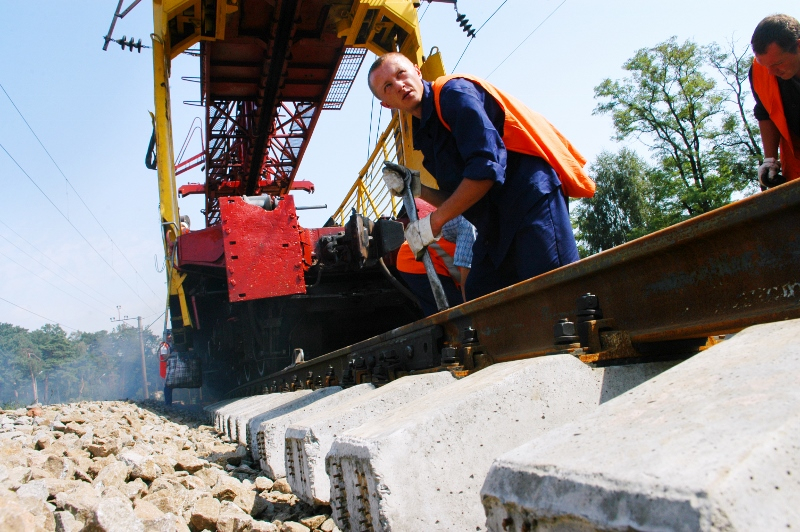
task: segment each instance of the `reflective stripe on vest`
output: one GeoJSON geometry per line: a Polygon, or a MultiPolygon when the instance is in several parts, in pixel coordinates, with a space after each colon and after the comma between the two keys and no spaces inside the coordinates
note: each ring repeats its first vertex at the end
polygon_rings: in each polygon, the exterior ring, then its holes
{"type": "Polygon", "coordinates": [[[787,180],[800,179],[800,159],[794,150],[793,139],[787,123],[777,78],[769,73],[768,69],[753,60],[752,69],[753,87],[762,104],[769,114],[771,120],[777,128],[781,136],[779,145],[780,151],[781,172],[787,180]]]}
{"type": "Polygon", "coordinates": [[[442,117],[440,102],[441,89],[450,79],[463,78],[480,86],[495,99],[505,113],[503,139],[507,150],[540,157],[553,167],[561,181],[564,192],[568,197],[593,197],[595,190],[595,183],[584,170],[586,160],[557,129],[538,113],[534,112],[517,99],[501,91],[486,81],[467,75],[459,74],[437,78],[432,85],[435,109],[442,124],[450,131],[450,127],[442,117]]]}
{"type": "Polygon", "coordinates": [[[461,274],[457,267],[455,266],[453,257],[444,250],[438,242],[434,242],[428,246],[428,247],[436,252],[437,256],[442,262],[447,269],[451,278],[459,285],[461,284],[461,274]]]}
{"type": "MultiPolygon", "coordinates": [[[[428,249],[435,269],[438,274],[451,277],[458,284],[460,284],[461,275],[453,260],[456,244],[442,238],[438,241],[428,246],[428,249]]],[[[404,242],[400,248],[397,255],[396,266],[399,271],[407,273],[427,275],[423,263],[416,260],[407,242],[404,242]]]]}

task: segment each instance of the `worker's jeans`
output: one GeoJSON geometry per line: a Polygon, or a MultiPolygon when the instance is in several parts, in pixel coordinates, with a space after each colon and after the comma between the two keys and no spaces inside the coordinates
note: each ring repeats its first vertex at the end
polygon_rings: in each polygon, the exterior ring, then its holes
{"type": "Polygon", "coordinates": [[[165,385],[164,388],[164,395],[165,405],[171,405],[172,401],[172,388],[165,385]]]}

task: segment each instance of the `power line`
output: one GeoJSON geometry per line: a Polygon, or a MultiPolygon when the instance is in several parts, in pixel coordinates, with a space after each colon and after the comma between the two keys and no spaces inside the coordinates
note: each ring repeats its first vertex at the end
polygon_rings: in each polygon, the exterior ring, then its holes
{"type": "Polygon", "coordinates": [[[84,301],[77,297],[65,291],[61,288],[55,284],[46,279],[40,275],[30,270],[10,257],[4,253],[0,252],[0,254],[13,263],[22,269],[38,277],[43,281],[51,285],[57,290],[74,299],[96,312],[103,312],[93,307],[84,301]]]}
{"type": "Polygon", "coordinates": [[[489,80],[488,79],[498,68],[504,64],[506,60],[510,58],[527,40],[529,38],[551,17],[567,0],[563,0],[540,24],[535,27],[531,33],[526,36],[521,43],[504,58],[486,77],[485,75],[485,79],[489,80]]]}
{"type": "Polygon", "coordinates": [[[431,1],[429,1],[428,4],[420,17],[419,16],[418,22],[421,22],[422,18],[424,18],[425,15],[430,7],[431,3],[431,1]]]}
{"type": "Polygon", "coordinates": [[[0,83],[0,87],[26,125],[62,176],[70,187],[75,193],[78,198],[112,243],[117,249],[136,274],[143,282],[153,295],[157,295],[142,277],[127,257],[95,215],[66,176],[44,145],[9,95],[0,83]]]}
{"type": "Polygon", "coordinates": [[[58,207],[52,200],[11,155],[1,143],[0,145],[0,149],[2,149],[20,170],[34,185],[45,197],[62,216],[67,222],[83,239],[98,256],[123,282],[151,311],[155,311],[129,284],[99,252],[80,231],[58,207]]]}
{"type": "Polygon", "coordinates": [[[373,118],[374,106],[376,99],[373,93],[371,108],[370,113],[370,125],[368,135],[368,144],[367,159],[371,154],[371,143],[373,122],[373,118]]]}
{"type": "Polygon", "coordinates": [[[163,316],[164,316],[166,311],[164,311],[152,322],[145,328],[149,330],[150,327],[163,316]]]}
{"type": "MultiPolygon", "coordinates": [[[[0,234],[0,238],[6,240],[11,245],[28,257],[69,285],[78,290],[81,290],[68,280],[62,277],[56,272],[52,270],[43,263],[28,253],[22,248],[18,246],[6,237],[0,234]]],[[[26,244],[40,253],[54,263],[55,261],[39,250],[28,241],[22,237],[4,222],[0,219],[0,224],[5,226],[18,237],[23,240],[26,244]]],[[[107,306],[111,305],[110,301],[104,302],[101,301],[87,293],[87,295],[101,305],[107,306]]],[[[87,284],[75,277],[75,279],[102,297],[102,295],[87,284]]]]}
{"type": "Polygon", "coordinates": [[[0,300],[5,302],[24,311],[34,315],[47,321],[66,328],[77,332],[79,330],[72,327],[70,327],[59,322],[43,316],[18,305],[1,297],[0,296],[0,300]]]}
{"type": "Polygon", "coordinates": [[[504,0],[500,5],[475,32],[462,52],[462,53],[457,62],[453,68],[453,72],[455,70],[475,37],[500,9],[506,4],[508,0],[504,0]]]}

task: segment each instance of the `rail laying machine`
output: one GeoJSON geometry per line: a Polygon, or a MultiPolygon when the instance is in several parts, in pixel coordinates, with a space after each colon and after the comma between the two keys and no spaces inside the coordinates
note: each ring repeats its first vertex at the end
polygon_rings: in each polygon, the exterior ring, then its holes
{"type": "MultiPolygon", "coordinates": [[[[800,285],[797,278],[800,250],[795,228],[800,225],[800,187],[791,183],[425,319],[393,277],[391,252],[404,239],[397,200],[388,193],[378,175],[384,159],[421,169],[420,154],[412,150],[410,116],[396,113],[337,211],[323,228],[301,227],[291,191],[313,191],[313,183],[294,179],[321,112],[341,108],[368,49],[377,54],[398,50],[420,66],[425,79],[432,80],[446,72],[436,48],[424,56],[416,11],[420,3],[410,0],[154,0],[153,58],[155,103],[152,166],[157,168],[169,291],[168,304],[176,350],[193,352],[204,360],[205,382],[221,393],[240,395],[370,381],[380,383],[409,373],[447,369],[461,376],[495,362],[567,351],[594,365],[692,354],[722,335],[755,323],[800,317],[800,285]],[[203,152],[176,165],[173,149],[169,82],[171,60],[185,51],[199,57],[201,100],[205,113],[203,152]],[[177,195],[204,194],[205,229],[182,231],[177,195]],[[176,174],[204,164],[205,182],[176,187],[176,174]],[[295,350],[303,350],[305,362],[296,365],[295,350]]],[[[433,179],[423,171],[423,182],[432,186],[433,179]]]]}

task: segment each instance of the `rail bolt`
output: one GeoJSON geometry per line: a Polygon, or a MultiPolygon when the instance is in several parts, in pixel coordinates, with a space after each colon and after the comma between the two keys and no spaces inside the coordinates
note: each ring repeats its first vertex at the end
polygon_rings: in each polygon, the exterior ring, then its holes
{"type": "Polygon", "coordinates": [[[589,293],[583,295],[578,297],[577,302],[577,309],[578,311],[590,309],[599,309],[599,301],[596,295],[589,293]]]}
{"type": "Polygon", "coordinates": [[[455,347],[447,346],[442,349],[441,356],[441,360],[442,364],[450,364],[458,362],[457,355],[458,351],[455,347]]]}
{"type": "Polygon", "coordinates": [[[470,344],[478,344],[478,338],[477,331],[472,327],[465,327],[462,332],[462,342],[470,344]]]}
{"type": "Polygon", "coordinates": [[[602,319],[603,315],[599,303],[599,299],[595,294],[587,293],[578,297],[576,304],[577,310],[576,314],[579,322],[602,319]]]}
{"type": "Polygon", "coordinates": [[[405,353],[407,358],[409,359],[413,358],[414,354],[414,349],[412,345],[409,345],[405,347],[405,353]]]}
{"type": "Polygon", "coordinates": [[[562,318],[554,325],[554,340],[556,345],[572,344],[578,342],[579,338],[576,334],[575,324],[566,318],[562,318]]]}

